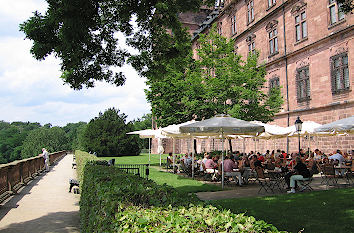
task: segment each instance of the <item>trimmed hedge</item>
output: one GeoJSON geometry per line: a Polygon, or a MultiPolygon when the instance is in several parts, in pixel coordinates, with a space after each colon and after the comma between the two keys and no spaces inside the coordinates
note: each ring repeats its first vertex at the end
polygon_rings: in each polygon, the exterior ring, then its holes
{"type": "Polygon", "coordinates": [[[242,213],[237,215],[225,210],[220,210],[211,206],[205,206],[194,194],[188,195],[166,185],[157,185],[154,181],[143,179],[138,176],[121,172],[118,168],[99,165],[97,161],[92,161],[87,163],[84,169],[84,176],[80,204],[81,228],[83,232],[180,232],[184,231],[191,232],[279,232],[275,227],[262,221],[257,221],[252,217],[244,216],[242,213]]]}
{"type": "Polygon", "coordinates": [[[86,152],[78,150],[75,151],[76,164],[77,170],[76,168],[78,178],[80,182],[80,188],[83,180],[84,168],[87,162],[92,161],[98,161],[99,159],[95,156],[86,152]]]}

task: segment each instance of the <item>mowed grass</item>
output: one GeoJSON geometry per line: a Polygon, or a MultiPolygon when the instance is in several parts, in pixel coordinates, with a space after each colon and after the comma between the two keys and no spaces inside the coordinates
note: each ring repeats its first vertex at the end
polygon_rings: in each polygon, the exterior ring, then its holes
{"type": "Polygon", "coordinates": [[[280,230],[284,230],[292,232],[312,232],[310,233],[319,232],[323,233],[325,232],[332,233],[336,232],[349,233],[354,233],[354,188],[347,188],[345,189],[336,189],[325,191],[309,192],[287,195],[288,194],[268,197],[245,198],[210,201],[210,204],[224,208],[229,209],[234,213],[240,213],[245,212],[247,215],[256,217],[274,225],[280,230]]]}
{"type": "MultiPolygon", "coordinates": [[[[307,232],[314,233],[318,232],[329,233],[335,232],[354,233],[354,188],[348,188],[344,189],[337,189],[325,191],[309,192],[286,195],[288,194],[265,197],[243,198],[210,201],[206,203],[225,209],[229,209],[234,213],[246,213],[246,215],[256,217],[274,225],[280,230],[292,232],[307,232]]],[[[201,182],[187,178],[174,174],[164,172],[152,167],[150,170],[150,174],[149,178],[160,184],[167,184],[185,192],[217,191],[222,189],[220,187],[212,185],[206,185],[201,182]]],[[[143,154],[139,156],[115,157],[116,163],[131,164],[144,164],[148,163],[148,154],[143,154]]],[[[154,167],[159,165],[159,155],[151,155],[151,163],[154,167]]],[[[163,163],[166,161],[166,155],[162,155],[163,163]]],[[[114,157],[107,157],[102,159],[111,159],[114,157]]]]}
{"type": "MultiPolygon", "coordinates": [[[[181,175],[174,174],[165,172],[165,169],[162,165],[162,171],[158,169],[160,159],[160,155],[151,155],[151,164],[149,178],[153,180],[157,183],[162,185],[166,183],[166,184],[171,186],[183,192],[190,193],[212,191],[217,191],[221,190],[221,187],[214,185],[204,184],[204,183],[190,178],[186,178],[181,175]]],[[[116,164],[149,164],[149,159],[148,154],[142,154],[138,156],[111,157],[102,157],[100,158],[108,160],[114,158],[116,164]]],[[[167,154],[162,155],[162,163],[164,164],[166,160],[167,154]]]]}

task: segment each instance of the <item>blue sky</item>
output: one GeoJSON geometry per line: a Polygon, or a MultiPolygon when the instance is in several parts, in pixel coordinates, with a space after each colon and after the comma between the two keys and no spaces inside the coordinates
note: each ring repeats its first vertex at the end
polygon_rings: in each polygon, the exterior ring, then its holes
{"type": "Polygon", "coordinates": [[[24,40],[25,37],[23,33],[19,31],[19,24],[29,18],[36,9],[40,12],[44,12],[46,8],[46,2],[42,0],[2,0],[2,6],[0,9],[0,119],[8,122],[19,121],[23,121],[38,122],[42,124],[50,123],[54,125],[64,126],[68,123],[73,123],[81,121],[88,121],[110,107],[118,108],[124,113],[128,115],[128,120],[132,120],[145,114],[150,112],[150,107],[145,98],[144,89],[146,88],[145,79],[139,77],[135,71],[130,67],[124,67],[122,71],[126,74],[127,80],[125,85],[121,87],[116,87],[106,83],[97,83],[95,88],[85,89],[79,91],[75,91],[61,81],[60,76],[60,61],[51,56],[43,61],[36,61],[29,52],[32,42],[28,40],[24,40]]]}

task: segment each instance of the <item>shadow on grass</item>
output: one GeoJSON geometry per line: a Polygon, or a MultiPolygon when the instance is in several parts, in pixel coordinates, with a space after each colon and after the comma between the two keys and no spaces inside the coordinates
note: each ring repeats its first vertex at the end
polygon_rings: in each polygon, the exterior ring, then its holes
{"type": "Polygon", "coordinates": [[[280,230],[287,230],[293,232],[298,232],[302,230],[305,232],[354,232],[354,204],[353,200],[354,194],[354,188],[341,189],[286,195],[287,194],[268,197],[245,198],[211,201],[207,202],[220,208],[229,209],[234,213],[240,213],[245,212],[247,215],[256,217],[274,225],[280,230]]]}

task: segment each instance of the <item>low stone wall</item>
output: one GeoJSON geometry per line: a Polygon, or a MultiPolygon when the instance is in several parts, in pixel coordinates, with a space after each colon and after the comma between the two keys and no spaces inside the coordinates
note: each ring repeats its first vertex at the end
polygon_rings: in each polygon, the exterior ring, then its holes
{"type": "MultiPolygon", "coordinates": [[[[43,157],[39,156],[21,160],[20,160],[5,164],[0,165],[0,203],[2,202],[11,195],[15,194],[23,185],[25,185],[45,169],[43,157]]],[[[58,160],[64,156],[69,152],[65,151],[59,151],[61,152],[50,153],[49,156],[50,165],[54,164],[58,160]]]]}

